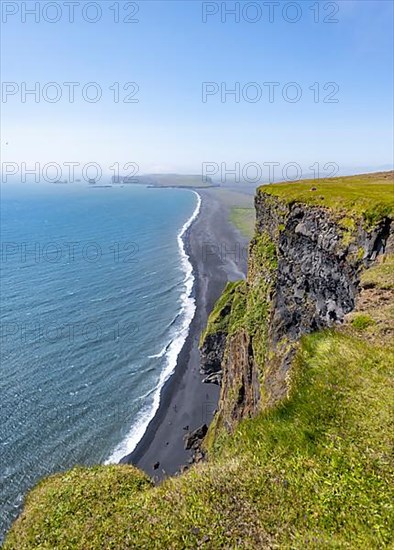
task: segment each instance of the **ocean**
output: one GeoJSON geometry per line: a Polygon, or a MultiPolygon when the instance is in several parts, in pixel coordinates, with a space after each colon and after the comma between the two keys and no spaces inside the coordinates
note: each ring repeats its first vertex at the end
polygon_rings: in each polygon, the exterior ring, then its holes
{"type": "Polygon", "coordinates": [[[159,189],[129,185],[98,188],[84,184],[8,184],[1,187],[1,287],[0,464],[0,532],[2,536],[20,510],[26,492],[42,477],[74,466],[117,462],[134,449],[159,405],[160,390],[174,369],[195,309],[192,293],[194,276],[184,245],[184,234],[200,210],[200,198],[195,192],[182,189],[159,189]]]}

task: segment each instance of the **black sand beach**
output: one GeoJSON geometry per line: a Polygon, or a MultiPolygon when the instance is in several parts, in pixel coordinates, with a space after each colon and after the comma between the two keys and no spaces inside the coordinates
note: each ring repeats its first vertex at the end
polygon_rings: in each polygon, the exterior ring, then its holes
{"type": "Polygon", "coordinates": [[[214,190],[198,190],[202,200],[200,214],[189,230],[185,238],[185,247],[193,266],[195,278],[194,292],[197,307],[186,342],[179,355],[175,371],[162,390],[159,409],[150,423],[146,432],[134,451],[122,459],[122,463],[131,463],[142,469],[148,474],[158,480],[175,473],[190,460],[191,452],[184,449],[184,435],[205,423],[209,425],[217,404],[220,389],[215,385],[202,383],[203,376],[199,372],[199,353],[198,346],[199,338],[214,304],[220,295],[227,281],[243,278],[246,271],[246,265],[248,242],[230,222],[228,208],[218,198],[214,190]]]}

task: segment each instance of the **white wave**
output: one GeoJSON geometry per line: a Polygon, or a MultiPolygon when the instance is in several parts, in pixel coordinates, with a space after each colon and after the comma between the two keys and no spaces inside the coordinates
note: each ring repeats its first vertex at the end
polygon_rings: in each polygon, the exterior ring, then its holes
{"type": "Polygon", "coordinates": [[[166,359],[166,365],[160,374],[159,381],[153,394],[152,402],[148,409],[141,410],[137,416],[136,420],[124,440],[118,445],[110,456],[105,462],[105,464],[112,464],[117,463],[125,456],[132,453],[143,436],[150,422],[156,413],[160,403],[160,397],[161,391],[165,383],[173,373],[177,363],[178,356],[185,342],[189,332],[190,325],[195,313],[196,307],[194,298],[191,295],[195,279],[191,262],[186,252],[183,237],[188,229],[198,216],[201,208],[201,197],[197,192],[193,191],[197,198],[197,205],[192,215],[183,226],[177,236],[178,243],[181,259],[181,264],[185,274],[183,282],[185,289],[181,296],[182,305],[180,315],[181,323],[177,337],[172,340],[170,344],[165,347],[166,359]]]}
{"type": "Polygon", "coordinates": [[[153,355],[149,355],[148,358],[152,359],[153,358],[160,358],[166,353],[168,345],[167,345],[158,353],[153,355]]]}
{"type": "Polygon", "coordinates": [[[151,395],[156,389],[156,387],[152,388],[148,391],[139,397],[137,398],[140,400],[142,400],[151,395]]]}

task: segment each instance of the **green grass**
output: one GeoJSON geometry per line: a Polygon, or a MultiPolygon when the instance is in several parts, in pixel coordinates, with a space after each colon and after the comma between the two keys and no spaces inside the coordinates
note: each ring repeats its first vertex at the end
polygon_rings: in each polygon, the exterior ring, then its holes
{"type": "Polygon", "coordinates": [[[394,421],[393,409],[394,397],[392,374],[393,350],[371,345],[347,333],[325,332],[304,337],[296,359],[293,392],[288,401],[273,411],[240,423],[233,436],[223,435],[214,442],[209,462],[197,465],[184,475],[167,480],[160,486],[153,488],[143,474],[128,466],[109,466],[90,469],[79,468],[43,481],[29,495],[23,515],[12,528],[5,545],[5,550],[52,549],[124,549],[128,548],[167,549],[201,548],[212,550],[223,548],[284,548],[379,549],[393,547],[394,487],[392,452],[394,421]]]}
{"type": "Polygon", "coordinates": [[[279,197],[289,203],[297,202],[312,205],[320,206],[328,208],[343,216],[343,226],[351,224],[353,228],[357,219],[364,219],[370,227],[385,217],[394,217],[394,185],[393,172],[378,173],[344,177],[313,180],[305,180],[297,182],[265,185],[258,188],[259,192],[279,197]]]}
{"type": "Polygon", "coordinates": [[[361,275],[361,293],[358,299],[356,309],[348,315],[348,319],[351,325],[355,330],[363,332],[363,338],[381,343],[393,341],[394,335],[394,254],[389,254],[384,256],[370,268],[363,271],[361,275]]]}
{"type": "MultiPolygon", "coordinates": [[[[393,344],[386,327],[392,311],[393,257],[387,257],[385,261],[364,272],[360,280],[366,291],[362,311],[355,311],[350,323],[339,330],[311,334],[301,339],[291,372],[290,396],[277,407],[238,424],[231,435],[223,429],[210,429],[208,442],[209,461],[195,465],[187,473],[167,480],[155,488],[144,474],[129,465],[77,469],[45,479],[28,495],[23,513],[11,529],[4,550],[26,550],[170,549],[203,548],[207,550],[272,548],[289,549],[378,549],[394,547],[394,475],[393,450],[394,416],[393,344]],[[371,339],[369,333],[383,336],[371,339]]],[[[242,328],[253,337],[253,355],[259,366],[264,367],[271,288],[275,280],[277,261],[276,247],[263,232],[252,240],[248,280],[228,284],[211,315],[203,337],[212,332],[222,331],[230,335],[242,328]]],[[[388,175],[376,175],[267,186],[262,191],[285,198],[287,202],[298,201],[326,206],[336,211],[344,229],[353,233],[360,218],[372,225],[392,209],[393,187],[388,175]],[[313,183],[318,191],[309,191],[313,183]]]]}
{"type": "Polygon", "coordinates": [[[249,278],[254,281],[251,285],[244,281],[230,282],[216,303],[208,319],[207,326],[200,338],[200,347],[204,341],[207,335],[220,332],[231,335],[240,329],[245,329],[254,338],[253,343],[255,357],[261,367],[263,366],[266,351],[267,335],[267,320],[270,309],[269,292],[274,282],[277,265],[277,257],[275,245],[266,233],[257,236],[251,241],[249,271],[249,278]]]}
{"type": "Polygon", "coordinates": [[[364,271],[361,277],[361,285],[365,288],[374,288],[382,290],[394,290],[394,253],[384,258],[383,262],[371,267],[370,269],[364,271]]]}
{"type": "Polygon", "coordinates": [[[225,289],[216,303],[209,317],[206,328],[200,337],[200,346],[208,335],[214,333],[222,332],[227,334],[232,332],[239,323],[243,321],[245,306],[245,281],[228,282],[225,289]]]}
{"type": "Polygon", "coordinates": [[[376,324],[375,323],[371,316],[368,314],[361,314],[361,313],[355,315],[352,320],[351,323],[353,327],[359,330],[364,330],[372,325],[376,324]]]}
{"type": "Polygon", "coordinates": [[[250,238],[254,235],[255,217],[255,208],[248,208],[232,207],[230,214],[230,220],[244,236],[250,238]]]}

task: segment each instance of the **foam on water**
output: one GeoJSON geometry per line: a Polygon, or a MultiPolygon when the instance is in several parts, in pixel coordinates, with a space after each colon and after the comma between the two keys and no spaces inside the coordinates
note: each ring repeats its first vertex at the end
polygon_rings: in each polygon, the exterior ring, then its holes
{"type": "Polygon", "coordinates": [[[188,255],[185,249],[184,236],[199,214],[201,206],[201,200],[200,196],[197,192],[193,191],[197,198],[197,205],[193,213],[183,226],[180,231],[177,237],[181,260],[181,267],[185,274],[183,282],[184,286],[184,291],[181,296],[181,307],[178,319],[180,319],[180,325],[177,329],[177,336],[168,344],[163,349],[160,353],[149,357],[152,358],[161,358],[165,353],[165,366],[161,372],[158,384],[154,390],[152,402],[140,411],[136,419],[126,437],[124,438],[105,462],[105,464],[110,464],[117,463],[125,456],[133,452],[146,431],[150,422],[153,418],[159,408],[161,391],[164,385],[174,371],[177,363],[178,356],[185,342],[189,332],[189,328],[196,309],[195,300],[192,296],[192,292],[195,280],[193,272],[193,268],[188,255]]]}
{"type": "Polygon", "coordinates": [[[2,297],[3,322],[9,327],[20,327],[18,332],[10,330],[2,345],[3,358],[0,385],[2,404],[0,408],[0,491],[3,497],[0,506],[0,540],[20,509],[21,500],[28,490],[43,477],[75,466],[102,463],[110,457],[114,463],[136,446],[159,405],[161,388],[174,369],[195,311],[192,293],[194,278],[182,238],[200,210],[192,193],[174,189],[148,189],[138,186],[125,186],[120,194],[116,188],[92,190],[79,185],[53,186],[26,184],[2,188],[1,231],[4,242],[29,244],[26,260],[21,259],[20,248],[1,265],[4,290],[2,297]],[[72,262],[66,252],[57,263],[35,255],[35,242],[41,249],[49,243],[58,243],[61,250],[67,251],[68,242],[78,242],[72,262]],[[99,261],[91,263],[83,257],[83,246],[94,241],[103,253],[99,261]],[[138,243],[138,255],[130,261],[128,244],[138,243]],[[91,326],[100,329],[92,333],[91,326]]]}
{"type": "Polygon", "coordinates": [[[166,346],[164,346],[162,350],[158,353],[153,355],[149,355],[148,358],[152,359],[156,358],[160,358],[166,353],[168,346],[167,344],[166,346]]]}

